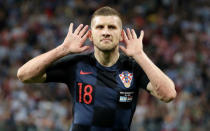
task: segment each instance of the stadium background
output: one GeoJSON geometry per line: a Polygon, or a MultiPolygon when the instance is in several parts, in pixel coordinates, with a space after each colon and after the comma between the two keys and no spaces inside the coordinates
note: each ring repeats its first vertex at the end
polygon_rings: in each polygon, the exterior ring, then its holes
{"type": "Polygon", "coordinates": [[[117,9],[122,13],[124,21],[124,27],[134,28],[138,33],[142,28],[145,32],[144,42],[144,49],[153,61],[173,79],[176,85],[176,89],[178,93],[177,97],[173,102],[166,104],[155,99],[145,91],[141,91],[133,122],[131,131],[206,131],[210,129],[210,21],[210,0],[204,0],[137,0],[133,1],[127,0],[68,0],[0,0],[0,131],[67,131],[70,125],[72,117],[71,106],[71,100],[68,90],[64,84],[24,84],[19,81],[16,76],[17,70],[21,65],[30,59],[55,47],[62,43],[67,31],[70,22],[74,22],[77,25],[81,23],[89,25],[90,17],[94,10],[104,5],[108,5],[117,9]]]}

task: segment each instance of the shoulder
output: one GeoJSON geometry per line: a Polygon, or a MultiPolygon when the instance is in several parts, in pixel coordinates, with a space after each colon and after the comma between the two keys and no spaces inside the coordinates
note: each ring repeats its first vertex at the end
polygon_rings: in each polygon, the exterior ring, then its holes
{"type": "Polygon", "coordinates": [[[129,57],[123,53],[120,53],[120,63],[123,65],[132,66],[133,67],[137,65],[136,61],[131,57],[129,57]]]}
{"type": "Polygon", "coordinates": [[[143,70],[139,64],[131,57],[129,57],[126,55],[122,53],[120,55],[120,66],[123,68],[128,69],[132,69],[135,73],[136,74],[142,74],[143,70]]]}
{"type": "Polygon", "coordinates": [[[52,64],[55,65],[62,65],[75,64],[81,61],[87,60],[89,57],[91,53],[84,53],[82,54],[70,54],[59,59],[52,64]]]}

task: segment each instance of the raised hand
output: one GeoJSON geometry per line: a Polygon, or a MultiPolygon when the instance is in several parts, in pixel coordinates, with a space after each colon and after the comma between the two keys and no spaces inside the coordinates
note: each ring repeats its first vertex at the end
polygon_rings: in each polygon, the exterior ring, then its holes
{"type": "Polygon", "coordinates": [[[124,30],[123,30],[122,34],[123,40],[125,44],[125,47],[121,46],[120,47],[120,48],[126,55],[131,57],[135,57],[135,55],[137,55],[143,52],[143,46],[142,42],[144,34],[144,31],[141,31],[141,33],[139,37],[137,39],[137,36],[134,30],[135,29],[131,29],[131,31],[128,27],[127,29],[127,36],[126,34],[124,30]]]}
{"type": "Polygon", "coordinates": [[[88,29],[88,25],[84,26],[82,25],[84,24],[81,24],[77,27],[75,31],[73,31],[73,23],[71,23],[69,27],[68,33],[62,45],[67,53],[79,53],[84,51],[88,49],[89,47],[90,46],[85,46],[83,45],[86,40],[88,37],[89,31],[87,31],[88,29]]]}

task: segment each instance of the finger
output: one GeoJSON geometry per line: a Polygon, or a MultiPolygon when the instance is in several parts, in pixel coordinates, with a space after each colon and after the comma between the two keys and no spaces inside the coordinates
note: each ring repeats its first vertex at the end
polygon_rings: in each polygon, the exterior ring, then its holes
{"type": "Polygon", "coordinates": [[[68,34],[69,33],[72,34],[73,28],[73,23],[70,23],[69,30],[68,34]]]}
{"type": "Polygon", "coordinates": [[[84,43],[88,37],[90,33],[90,30],[89,30],[85,33],[86,34],[82,36],[82,42],[84,43]]]}
{"type": "Polygon", "coordinates": [[[84,35],[88,28],[88,25],[87,25],[79,32],[79,36],[82,37],[84,35]]]}
{"type": "Polygon", "coordinates": [[[124,30],[123,31],[122,33],[123,39],[126,43],[128,40],[128,38],[124,30]]]}
{"type": "Polygon", "coordinates": [[[141,34],[140,34],[139,38],[142,42],[144,36],[144,32],[145,31],[141,30],[141,34]]]}
{"type": "Polygon", "coordinates": [[[126,48],[124,46],[120,45],[119,47],[125,54],[126,52],[126,48]]]}
{"type": "Polygon", "coordinates": [[[83,24],[80,24],[75,31],[74,34],[78,35],[83,26],[83,24]]]}
{"type": "Polygon", "coordinates": [[[129,40],[133,38],[132,37],[131,32],[129,28],[127,28],[127,35],[129,40]]]}
{"type": "Polygon", "coordinates": [[[132,36],[132,38],[137,39],[137,36],[134,29],[131,30],[132,36]]]}

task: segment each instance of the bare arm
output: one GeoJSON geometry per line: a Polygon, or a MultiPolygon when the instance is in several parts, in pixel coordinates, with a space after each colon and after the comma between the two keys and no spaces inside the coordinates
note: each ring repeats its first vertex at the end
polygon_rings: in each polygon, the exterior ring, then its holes
{"type": "Polygon", "coordinates": [[[73,24],[71,23],[69,27],[69,30],[67,35],[64,41],[61,45],[54,49],[38,56],[32,59],[26,63],[21,67],[18,69],[17,76],[19,79],[20,80],[25,83],[38,83],[43,82],[45,81],[47,76],[46,75],[45,71],[47,67],[60,58],[64,57],[65,56],[70,53],[79,53],[84,51],[88,49],[90,47],[86,46],[83,46],[83,44],[86,40],[88,36],[89,32],[88,30],[87,32],[88,27],[87,25],[83,28],[82,29],[83,25],[82,24],[78,26],[76,30],[73,33],[73,24]]]}
{"type": "Polygon", "coordinates": [[[62,57],[66,55],[64,51],[64,50],[63,46],[58,46],[58,47],[50,51],[36,57],[32,59],[26,63],[21,67],[18,69],[17,76],[19,79],[20,80],[25,83],[37,83],[44,82],[46,80],[46,76],[45,69],[53,62],[62,57]]]}
{"type": "Polygon", "coordinates": [[[133,57],[135,60],[142,68],[148,77],[150,81],[147,86],[147,88],[151,93],[152,95],[161,100],[165,102],[168,102],[172,100],[176,97],[176,93],[175,88],[173,81],[156,66],[147,56],[144,52],[143,49],[142,41],[144,32],[142,31],[140,36],[138,39],[134,30],[127,29],[127,36],[124,30],[122,34],[123,36],[123,37],[126,47],[120,46],[121,49],[129,56],[133,57]]]}
{"type": "Polygon", "coordinates": [[[148,82],[147,88],[151,93],[152,95],[165,102],[169,102],[175,98],[176,97],[176,93],[174,84],[172,80],[166,75],[150,60],[145,53],[141,53],[143,54],[136,55],[134,58],[137,62],[143,69],[147,75],[150,80],[149,84],[148,82]]]}

